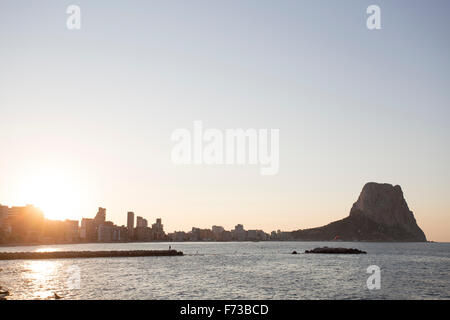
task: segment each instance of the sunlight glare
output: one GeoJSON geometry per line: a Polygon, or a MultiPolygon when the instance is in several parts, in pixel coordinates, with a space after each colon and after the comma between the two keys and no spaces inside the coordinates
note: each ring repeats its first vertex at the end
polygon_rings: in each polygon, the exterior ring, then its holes
{"type": "Polygon", "coordinates": [[[81,193],[82,189],[75,179],[69,175],[66,171],[49,170],[41,171],[32,176],[26,177],[22,180],[19,189],[20,196],[22,203],[31,204],[42,210],[46,218],[55,220],[76,219],[80,218],[80,204],[82,197],[81,193]]]}

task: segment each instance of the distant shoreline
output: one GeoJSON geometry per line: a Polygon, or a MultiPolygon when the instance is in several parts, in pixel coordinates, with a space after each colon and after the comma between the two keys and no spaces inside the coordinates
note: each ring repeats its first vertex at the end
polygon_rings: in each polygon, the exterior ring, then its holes
{"type": "Polygon", "coordinates": [[[41,246],[64,245],[92,244],[140,244],[163,243],[226,243],[239,243],[246,242],[244,243],[271,242],[328,242],[341,243],[345,242],[358,243],[450,243],[450,242],[432,241],[374,241],[366,240],[344,241],[322,240],[300,240],[293,239],[289,240],[266,240],[256,241],[246,240],[238,241],[234,240],[230,241],[216,241],[212,240],[196,241],[151,241],[141,242],[137,241],[123,242],[81,242],[47,243],[22,243],[4,244],[0,244],[0,248],[5,247],[22,247],[41,246]]]}

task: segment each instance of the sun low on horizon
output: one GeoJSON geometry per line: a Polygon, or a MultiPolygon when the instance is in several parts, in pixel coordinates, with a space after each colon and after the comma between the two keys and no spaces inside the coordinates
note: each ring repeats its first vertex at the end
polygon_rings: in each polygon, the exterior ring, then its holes
{"type": "Polygon", "coordinates": [[[40,209],[46,218],[52,220],[58,220],[73,219],[77,220],[81,219],[83,198],[85,194],[79,180],[70,172],[66,170],[57,168],[42,168],[26,174],[21,177],[13,189],[14,205],[32,205],[40,209]]]}

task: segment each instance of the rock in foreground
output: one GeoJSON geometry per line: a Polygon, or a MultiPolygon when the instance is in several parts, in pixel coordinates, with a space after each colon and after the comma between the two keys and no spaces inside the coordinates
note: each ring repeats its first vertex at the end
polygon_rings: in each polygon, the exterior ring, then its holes
{"type": "Polygon", "coordinates": [[[324,247],[320,248],[316,248],[312,250],[306,250],[305,253],[310,253],[329,254],[366,254],[366,252],[358,249],[348,248],[335,248],[324,247]]]}

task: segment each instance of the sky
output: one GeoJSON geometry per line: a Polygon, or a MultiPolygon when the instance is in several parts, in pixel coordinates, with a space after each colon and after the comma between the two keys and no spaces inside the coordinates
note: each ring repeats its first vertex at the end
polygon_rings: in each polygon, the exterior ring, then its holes
{"type": "Polygon", "coordinates": [[[107,220],[126,225],[126,212],[131,211],[152,221],[161,217],[166,231],[189,230],[194,226],[206,228],[219,224],[230,230],[239,222],[247,229],[294,230],[320,226],[347,216],[365,183],[373,181],[401,186],[410,209],[429,240],[450,242],[450,153],[449,148],[450,120],[450,36],[449,1],[349,1],[266,1],[262,0],[222,1],[103,1],[0,0],[0,204],[10,206],[31,203],[40,207],[50,219],[93,217],[100,206],[107,208],[107,220]],[[171,133],[178,128],[192,129],[195,120],[201,120],[204,127],[222,130],[233,128],[280,129],[280,165],[278,175],[261,176],[256,165],[173,165],[171,133]],[[373,3],[381,7],[381,30],[368,30],[366,8],[373,3]],[[66,8],[74,4],[81,8],[81,30],[68,30],[66,8]]]}

